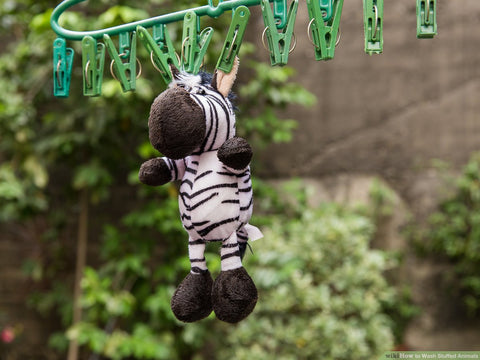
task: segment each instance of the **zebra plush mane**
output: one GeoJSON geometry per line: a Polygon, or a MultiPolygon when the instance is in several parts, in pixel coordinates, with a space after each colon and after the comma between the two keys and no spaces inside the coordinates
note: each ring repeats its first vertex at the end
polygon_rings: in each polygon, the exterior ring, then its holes
{"type": "MultiPolygon", "coordinates": [[[[206,72],[201,71],[196,75],[190,74],[182,71],[175,75],[174,81],[170,85],[170,87],[179,86],[183,87],[189,92],[193,89],[197,89],[200,87],[205,87],[213,89],[212,82],[213,78],[213,74],[206,72]]],[[[236,94],[232,91],[230,91],[227,97],[231,104],[234,110],[236,111],[239,109],[235,106],[236,94]]]]}

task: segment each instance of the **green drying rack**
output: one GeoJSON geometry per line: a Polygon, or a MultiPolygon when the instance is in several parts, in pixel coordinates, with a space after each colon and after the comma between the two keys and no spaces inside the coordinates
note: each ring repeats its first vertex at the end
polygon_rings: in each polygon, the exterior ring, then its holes
{"type": "MultiPolygon", "coordinates": [[[[262,37],[262,42],[269,52],[272,66],[278,65],[282,66],[287,63],[289,53],[295,48],[296,40],[293,31],[299,0],[291,0],[291,7],[287,6],[287,0],[217,0],[216,4],[211,0],[206,5],[157,16],[142,20],[98,30],[84,31],[74,31],[63,28],[59,24],[60,16],[72,7],[87,0],[63,0],[53,11],[51,17],[51,27],[58,37],[53,44],[53,92],[56,97],[68,97],[74,53],[73,49],[67,47],[66,40],[82,41],[82,61],[84,81],[84,96],[99,96],[101,92],[105,53],[106,49],[112,59],[110,70],[112,76],[120,82],[123,91],[135,91],[135,81],[141,70],[141,65],[136,56],[137,37],[149,53],[153,65],[160,73],[163,80],[168,84],[172,79],[171,66],[196,74],[201,66],[206,51],[213,34],[213,29],[209,27],[200,32],[200,17],[205,16],[216,18],[228,11],[232,11],[232,20],[216,68],[227,73],[231,71],[236,56],[240,48],[250,14],[249,6],[261,6],[265,27],[262,37]],[[181,57],[177,55],[165,25],[173,22],[184,21],[181,57]],[[119,50],[114,46],[111,36],[119,36],[119,50]],[[153,36],[146,30],[153,27],[153,36]]],[[[310,20],[307,27],[308,36],[314,46],[316,60],[328,60],[333,58],[335,49],[340,39],[339,26],[344,0],[306,0],[310,20]]],[[[364,8],[365,52],[370,54],[383,52],[383,0],[363,0],[364,8]]],[[[417,2],[417,38],[431,38],[437,34],[436,21],[436,0],[411,0],[417,2]]]]}

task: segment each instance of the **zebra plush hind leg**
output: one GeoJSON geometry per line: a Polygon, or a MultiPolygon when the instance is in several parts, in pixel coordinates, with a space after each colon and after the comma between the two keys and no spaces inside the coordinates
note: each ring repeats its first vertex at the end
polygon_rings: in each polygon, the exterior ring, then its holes
{"type": "Polygon", "coordinates": [[[229,238],[223,241],[221,251],[221,272],[214,282],[212,293],[212,301],[213,309],[218,319],[231,323],[236,323],[247,317],[253,310],[256,304],[258,296],[257,290],[255,284],[242,265],[240,255],[241,255],[236,233],[233,233],[229,238]]]}
{"type": "Polygon", "coordinates": [[[191,263],[191,271],[177,288],[171,300],[171,309],[178,320],[185,322],[192,322],[200,320],[208,316],[212,310],[212,302],[211,297],[213,282],[211,275],[207,268],[204,255],[205,247],[205,242],[202,240],[194,240],[189,238],[189,255],[191,263]]]}

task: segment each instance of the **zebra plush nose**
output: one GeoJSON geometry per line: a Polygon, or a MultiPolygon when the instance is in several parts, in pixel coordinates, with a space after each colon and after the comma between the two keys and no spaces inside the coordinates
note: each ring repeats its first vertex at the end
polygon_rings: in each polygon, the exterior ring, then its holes
{"type": "Polygon", "coordinates": [[[164,155],[172,159],[181,159],[191,154],[200,147],[205,136],[206,128],[206,124],[203,111],[200,107],[191,97],[187,91],[180,87],[174,87],[163,92],[155,99],[151,107],[148,123],[149,129],[149,138],[153,147],[164,155]]]}

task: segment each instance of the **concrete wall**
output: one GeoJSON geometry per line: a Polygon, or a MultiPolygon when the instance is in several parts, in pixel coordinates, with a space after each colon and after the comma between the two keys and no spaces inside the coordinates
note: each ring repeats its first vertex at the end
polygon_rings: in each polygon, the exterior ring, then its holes
{"type": "MultiPolygon", "coordinates": [[[[298,70],[296,80],[318,96],[318,104],[310,109],[292,107],[284,116],[299,119],[299,129],[292,144],[273,147],[262,155],[270,159],[272,153],[277,153],[268,174],[320,176],[334,173],[349,172],[377,173],[396,181],[422,168],[434,157],[461,163],[466,160],[471,151],[478,149],[480,130],[479,114],[480,34],[478,28],[480,17],[480,2],[476,0],[458,0],[438,1],[438,35],[433,39],[416,39],[415,0],[386,1],[384,13],[384,54],[369,56],[364,53],[362,1],[345,0],[341,24],[341,39],[333,60],[326,62],[315,62],[313,49],[306,35],[308,20],[306,4],[301,1],[295,30],[299,46],[290,56],[289,64],[298,70]]],[[[250,27],[258,40],[264,27],[261,17],[254,14],[250,27]]],[[[268,54],[258,42],[258,52],[263,60],[268,62],[268,54]]]]}

